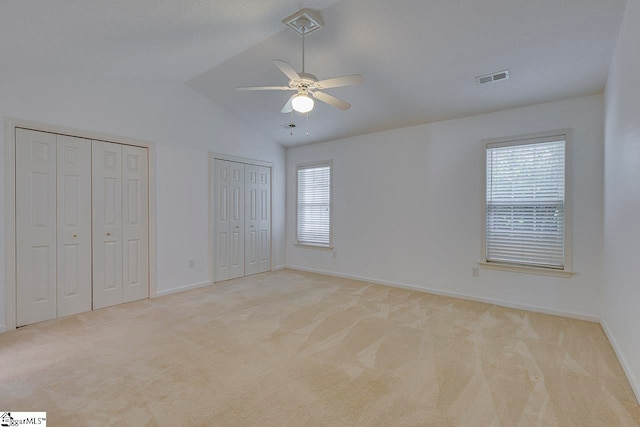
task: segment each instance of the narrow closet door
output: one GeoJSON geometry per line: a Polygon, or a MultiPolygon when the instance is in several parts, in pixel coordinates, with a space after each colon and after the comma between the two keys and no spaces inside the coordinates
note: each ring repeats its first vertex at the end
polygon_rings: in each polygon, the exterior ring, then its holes
{"type": "Polygon", "coordinates": [[[229,247],[230,257],[230,279],[244,276],[244,205],[245,201],[244,196],[244,163],[229,162],[230,166],[231,178],[230,187],[231,195],[229,216],[230,222],[230,243],[229,247]]]}
{"type": "Polygon", "coordinates": [[[261,166],[258,168],[259,176],[259,221],[258,225],[259,229],[259,272],[266,272],[271,270],[271,168],[261,166]]]}
{"type": "Polygon", "coordinates": [[[123,301],[128,302],[148,297],[149,258],[148,253],[148,172],[147,149],[124,145],[122,149],[123,168],[122,179],[123,229],[123,301]]]}
{"type": "Polygon", "coordinates": [[[58,135],[57,140],[57,316],[60,317],[83,312],[91,311],[91,250],[91,141],[84,139],[58,135]]]}
{"type": "Polygon", "coordinates": [[[122,248],[123,244],[122,215],[122,145],[98,141],[92,141],[92,174],[93,178],[92,187],[93,213],[93,308],[96,309],[118,304],[123,302],[123,282],[122,265],[123,257],[122,248]]]}
{"type": "Polygon", "coordinates": [[[230,162],[216,159],[214,162],[214,180],[213,184],[214,192],[214,212],[215,216],[214,221],[214,281],[218,282],[230,279],[229,251],[230,231],[229,211],[230,203],[230,183],[231,179],[230,162]]]}
{"type": "Polygon", "coordinates": [[[17,290],[17,327],[56,317],[56,158],[56,136],[52,134],[21,129],[16,129],[16,202],[17,290]]]}
{"type": "Polygon", "coordinates": [[[258,166],[246,164],[245,167],[245,275],[250,275],[259,273],[259,196],[258,166]]]}

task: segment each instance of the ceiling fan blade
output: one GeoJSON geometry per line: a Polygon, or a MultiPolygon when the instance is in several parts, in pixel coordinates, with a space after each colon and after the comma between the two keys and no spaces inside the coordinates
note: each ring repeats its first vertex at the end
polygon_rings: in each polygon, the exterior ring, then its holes
{"type": "Polygon", "coordinates": [[[364,76],[357,74],[353,74],[355,75],[350,75],[328,79],[317,82],[317,86],[322,89],[325,89],[339,87],[355,85],[360,84],[364,82],[364,76]]]}
{"type": "Polygon", "coordinates": [[[351,104],[347,102],[326,93],[318,91],[314,91],[312,94],[315,98],[321,101],[341,110],[348,110],[351,106],[351,104]]]}
{"type": "Polygon", "coordinates": [[[290,113],[293,111],[292,100],[299,94],[295,93],[297,94],[292,95],[284,106],[281,111],[283,113],[290,113]]]}
{"type": "Polygon", "coordinates": [[[284,61],[280,60],[273,60],[274,65],[280,69],[289,79],[290,80],[300,80],[300,76],[290,64],[284,61]]]}
{"type": "Polygon", "coordinates": [[[236,90],[247,91],[269,90],[279,90],[284,91],[293,90],[297,90],[296,88],[292,88],[287,86],[260,86],[256,87],[240,87],[236,90]]]}

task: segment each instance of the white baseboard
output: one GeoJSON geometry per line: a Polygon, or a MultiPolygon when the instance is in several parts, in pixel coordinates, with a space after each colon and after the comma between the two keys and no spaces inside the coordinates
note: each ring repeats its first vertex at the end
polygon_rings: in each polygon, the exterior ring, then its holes
{"type": "Polygon", "coordinates": [[[160,297],[189,290],[198,288],[206,286],[211,284],[210,280],[196,283],[189,284],[178,287],[165,290],[158,290],[156,293],[156,297],[160,297]]]}
{"type": "Polygon", "coordinates": [[[354,275],[344,274],[304,267],[287,265],[289,269],[321,274],[341,278],[357,280],[382,285],[422,292],[479,302],[510,308],[553,315],[592,322],[600,323],[600,318],[589,314],[577,313],[546,308],[527,304],[515,303],[489,298],[476,296],[443,290],[418,286],[395,282],[370,278],[354,275]]]}
{"type": "Polygon", "coordinates": [[[274,266],[272,269],[272,271],[277,271],[282,270],[286,268],[288,268],[284,265],[277,265],[279,266],[274,266]]]}
{"type": "Polygon", "coordinates": [[[602,328],[610,342],[619,361],[627,377],[632,389],[636,396],[636,400],[640,403],[640,382],[635,376],[628,364],[624,355],[621,350],[617,341],[615,337],[611,332],[606,322],[607,321],[602,320],[601,323],[602,328]]]}
{"type": "Polygon", "coordinates": [[[0,333],[2,333],[6,332],[6,325],[2,324],[0,324],[0,333]]]}

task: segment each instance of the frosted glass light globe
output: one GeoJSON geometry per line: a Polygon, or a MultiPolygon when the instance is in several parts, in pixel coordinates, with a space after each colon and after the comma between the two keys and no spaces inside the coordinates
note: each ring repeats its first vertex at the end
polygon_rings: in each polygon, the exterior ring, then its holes
{"type": "Polygon", "coordinates": [[[300,113],[306,113],[312,110],[314,106],[314,100],[305,94],[298,94],[292,101],[292,106],[294,110],[300,113]]]}

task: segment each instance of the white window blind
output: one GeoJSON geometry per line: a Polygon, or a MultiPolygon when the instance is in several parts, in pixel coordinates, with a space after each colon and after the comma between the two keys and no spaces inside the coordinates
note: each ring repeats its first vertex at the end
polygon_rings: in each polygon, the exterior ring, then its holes
{"type": "Polygon", "coordinates": [[[331,163],[324,163],[307,166],[299,166],[297,170],[297,243],[322,246],[330,246],[331,242],[331,163]]]}
{"type": "Polygon", "coordinates": [[[485,250],[487,262],[511,263],[530,266],[565,269],[565,137],[561,136],[532,142],[521,142],[488,144],[486,152],[486,231],[485,250]]]}

